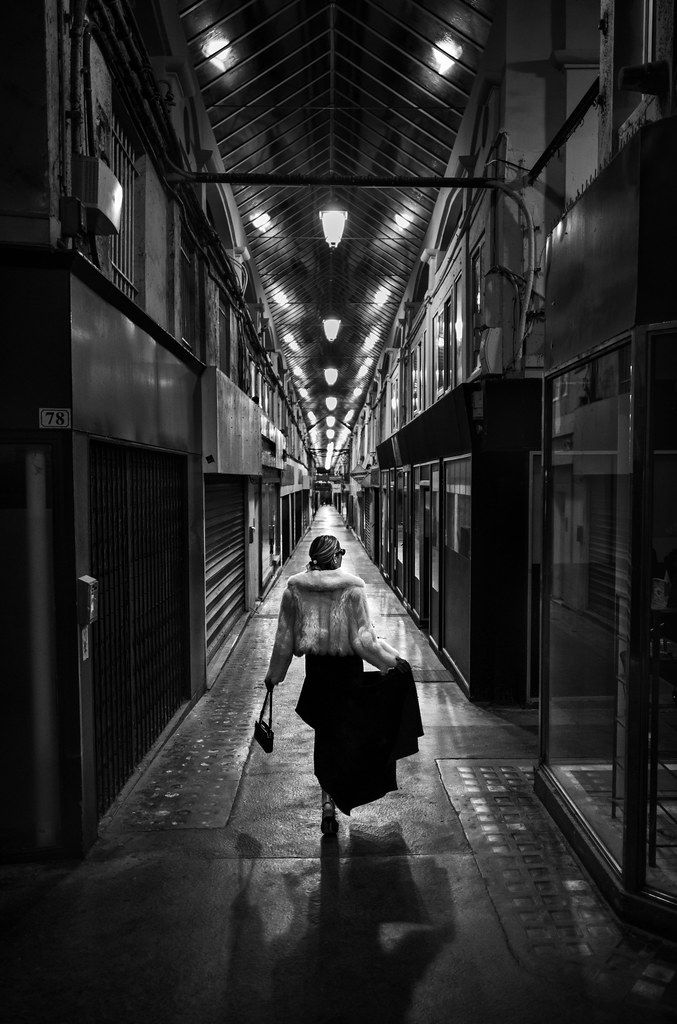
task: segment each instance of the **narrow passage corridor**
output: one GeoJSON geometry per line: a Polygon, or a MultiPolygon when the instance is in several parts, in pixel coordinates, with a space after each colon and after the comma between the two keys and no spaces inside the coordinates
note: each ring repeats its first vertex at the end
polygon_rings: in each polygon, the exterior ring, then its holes
{"type": "Polygon", "coordinates": [[[4,928],[1,953],[8,993],[0,998],[0,1021],[52,1024],[245,1024],[249,1022],[431,1024],[509,1022],[629,1022],[671,1020],[677,1018],[676,948],[618,924],[531,792],[531,768],[537,753],[536,711],[480,708],[469,704],[334,509],[323,506],[276,584],[250,620],[211,691],[198,703],[106,823],[97,845],[83,863],[2,867],[4,928]],[[426,733],[417,756],[399,763],[400,792],[341,818],[338,840],[321,840],[319,789],[312,773],[312,734],[293,710],[303,678],[303,661],[295,658],[285,682],[275,692],[275,751],[269,756],[251,742],[253,721],[263,700],[265,675],[285,579],[303,568],[312,536],[333,531],[347,551],[343,566],[365,578],[376,628],[413,666],[426,733]]]}

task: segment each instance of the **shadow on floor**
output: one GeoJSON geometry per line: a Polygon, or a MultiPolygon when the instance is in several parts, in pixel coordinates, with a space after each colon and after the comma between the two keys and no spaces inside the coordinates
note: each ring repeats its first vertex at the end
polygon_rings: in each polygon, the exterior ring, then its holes
{"type": "MultiPolygon", "coordinates": [[[[334,839],[323,840],[319,874],[303,877],[291,868],[285,877],[293,912],[284,929],[268,942],[262,893],[253,894],[256,841],[242,832],[237,843],[242,856],[239,891],[230,908],[234,930],[222,1020],[243,1022],[290,1021],[312,1024],[367,1024],[400,1024],[407,1018],[416,986],[444,946],[453,939],[454,927],[451,920],[434,925],[412,875],[409,850],[397,825],[384,837],[375,838],[352,832],[347,848],[341,851],[334,839]]],[[[439,873],[439,891],[446,890],[445,870],[429,863],[426,870],[439,873]]],[[[426,876],[426,891],[436,881],[426,876]]]]}

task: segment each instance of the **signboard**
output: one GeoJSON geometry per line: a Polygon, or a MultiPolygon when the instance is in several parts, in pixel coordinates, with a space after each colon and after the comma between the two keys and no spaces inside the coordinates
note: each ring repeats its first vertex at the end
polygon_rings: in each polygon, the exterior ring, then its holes
{"type": "Polygon", "coordinates": [[[71,408],[61,408],[39,407],[39,429],[70,429],[71,425],[71,408]]]}

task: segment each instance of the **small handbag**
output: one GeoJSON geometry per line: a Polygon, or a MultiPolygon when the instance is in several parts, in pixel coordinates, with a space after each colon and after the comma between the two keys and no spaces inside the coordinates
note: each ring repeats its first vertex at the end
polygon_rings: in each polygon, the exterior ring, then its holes
{"type": "Polygon", "coordinates": [[[258,721],[255,722],[254,729],[254,738],[266,753],[272,753],[274,742],[274,732],[272,728],[272,690],[269,690],[266,695],[258,721]],[[264,717],[267,703],[269,705],[268,710],[268,721],[264,722],[264,717]]]}

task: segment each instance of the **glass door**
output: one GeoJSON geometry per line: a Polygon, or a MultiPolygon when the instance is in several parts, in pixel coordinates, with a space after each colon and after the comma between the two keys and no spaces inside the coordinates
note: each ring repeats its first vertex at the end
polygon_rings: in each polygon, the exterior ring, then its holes
{"type": "Polygon", "coordinates": [[[623,842],[626,814],[625,806],[631,587],[630,539],[632,481],[631,363],[629,342],[551,380],[547,397],[550,461],[546,496],[547,550],[543,615],[543,686],[546,703],[546,757],[554,777],[620,870],[623,863],[623,842]]]}

